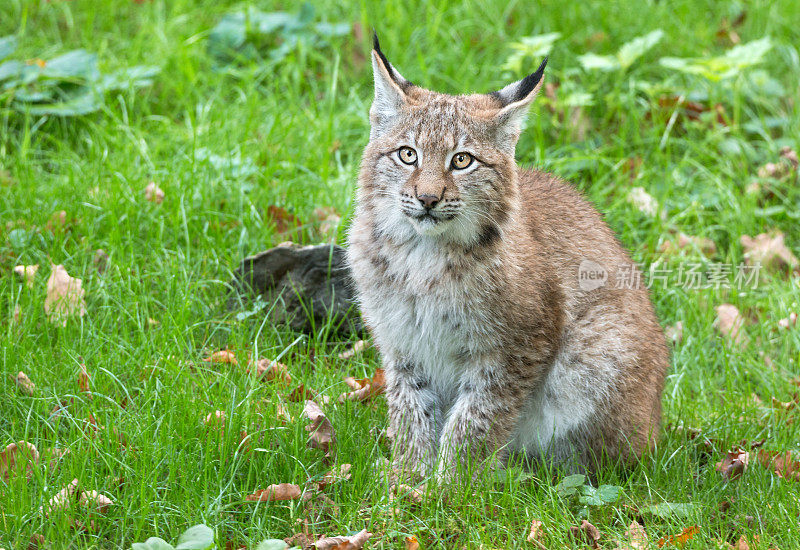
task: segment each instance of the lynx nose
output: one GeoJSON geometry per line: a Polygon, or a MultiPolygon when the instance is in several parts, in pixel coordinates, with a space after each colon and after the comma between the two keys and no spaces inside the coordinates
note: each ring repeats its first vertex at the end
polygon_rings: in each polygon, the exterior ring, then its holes
{"type": "Polygon", "coordinates": [[[417,198],[421,204],[426,210],[430,210],[436,206],[441,199],[437,196],[429,194],[423,194],[417,196],[417,198]]]}

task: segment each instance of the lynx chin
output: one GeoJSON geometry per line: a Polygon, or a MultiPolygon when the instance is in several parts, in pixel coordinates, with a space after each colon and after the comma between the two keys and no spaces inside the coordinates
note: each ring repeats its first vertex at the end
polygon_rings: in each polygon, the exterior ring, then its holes
{"type": "Polygon", "coordinates": [[[661,416],[661,397],[669,354],[646,288],[614,288],[613,284],[581,284],[580,267],[587,260],[600,265],[608,282],[633,263],[599,213],[572,186],[551,174],[522,169],[515,163],[515,150],[525,113],[541,87],[546,59],[536,72],[493,93],[451,96],[424,89],[406,80],[384,57],[376,37],[372,54],[375,96],[370,110],[371,134],[361,162],[355,218],[349,236],[348,258],[357,286],[363,316],[381,354],[386,372],[390,430],[394,437],[394,464],[422,476],[434,475],[441,480],[457,479],[461,473],[503,463],[510,455],[551,461],[573,470],[593,472],[606,460],[635,461],[655,443],[661,416]]]}

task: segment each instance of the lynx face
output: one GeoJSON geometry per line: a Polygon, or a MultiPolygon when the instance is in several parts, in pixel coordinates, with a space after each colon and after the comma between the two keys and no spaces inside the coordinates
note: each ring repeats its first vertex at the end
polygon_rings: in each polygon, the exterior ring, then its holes
{"type": "Polygon", "coordinates": [[[372,55],[375,80],[375,100],[370,111],[371,129],[370,140],[362,164],[362,189],[375,214],[381,232],[405,240],[418,236],[436,238],[466,244],[473,244],[498,233],[497,227],[506,219],[517,192],[514,151],[522,119],[540,84],[544,64],[534,75],[489,95],[451,96],[419,88],[403,78],[376,48],[372,55]]]}

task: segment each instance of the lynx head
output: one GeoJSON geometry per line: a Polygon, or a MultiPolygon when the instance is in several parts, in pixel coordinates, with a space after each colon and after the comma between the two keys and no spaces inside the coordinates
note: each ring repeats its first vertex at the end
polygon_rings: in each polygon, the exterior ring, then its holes
{"type": "Polygon", "coordinates": [[[500,237],[502,226],[516,202],[518,194],[514,154],[521,127],[529,105],[540,89],[546,58],[536,72],[495,92],[462,96],[452,96],[423,89],[406,80],[386,59],[375,36],[372,55],[375,95],[370,111],[371,133],[362,161],[360,200],[363,209],[370,211],[380,232],[404,240],[417,237],[442,239],[470,246],[500,237]]]}

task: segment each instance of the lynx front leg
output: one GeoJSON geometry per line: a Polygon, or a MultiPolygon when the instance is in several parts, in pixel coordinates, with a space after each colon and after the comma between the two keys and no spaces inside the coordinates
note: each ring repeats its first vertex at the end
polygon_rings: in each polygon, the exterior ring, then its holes
{"type": "Polygon", "coordinates": [[[477,474],[485,465],[484,461],[509,442],[525,398],[527,386],[517,378],[511,383],[510,378],[504,375],[502,370],[486,366],[470,370],[462,382],[459,395],[447,418],[440,437],[437,476],[441,481],[451,481],[466,473],[470,467],[474,468],[473,474],[477,474]]]}
{"type": "Polygon", "coordinates": [[[429,378],[406,360],[387,361],[386,368],[390,431],[393,435],[393,458],[394,466],[402,471],[426,477],[432,472],[435,464],[437,451],[437,430],[436,421],[441,415],[437,396],[431,387],[429,378]]]}

